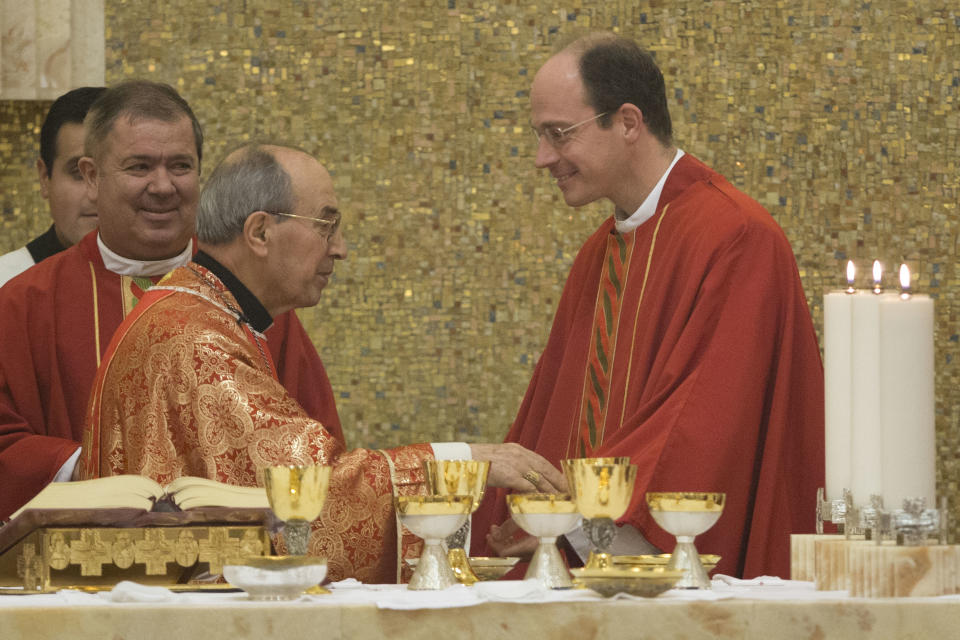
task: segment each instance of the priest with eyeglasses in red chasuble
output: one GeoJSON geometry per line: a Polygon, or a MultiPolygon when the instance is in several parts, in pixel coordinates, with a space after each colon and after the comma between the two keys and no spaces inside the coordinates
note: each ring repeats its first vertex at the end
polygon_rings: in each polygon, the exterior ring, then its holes
{"type": "MultiPolygon", "coordinates": [[[[530,94],[532,126],[538,138],[535,165],[549,172],[568,205],[576,207],[607,199],[615,208],[579,250],[568,277],[544,351],[506,439],[537,451],[557,466],[564,458],[626,456],[639,467],[632,504],[621,521],[612,552],[629,555],[672,551],[674,539],[653,522],[643,498],[647,491],[725,491],[726,505],[719,523],[697,539],[698,550],[722,556],[718,572],[739,576],[789,575],[789,534],[814,531],[816,491],[824,479],[823,374],[818,344],[790,243],[769,213],[712,169],[674,145],[664,80],[651,55],[626,38],[599,32],[581,38],[562,48],[536,73],[530,94]]],[[[502,492],[491,492],[474,519],[474,544],[488,542],[493,553],[516,556],[536,542],[520,538],[505,509],[502,492]]],[[[575,532],[567,537],[578,553],[588,551],[575,532]]]]}

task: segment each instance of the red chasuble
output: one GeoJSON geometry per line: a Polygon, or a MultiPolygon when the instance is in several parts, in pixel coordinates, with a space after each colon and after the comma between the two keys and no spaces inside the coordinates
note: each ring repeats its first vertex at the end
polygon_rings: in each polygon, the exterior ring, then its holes
{"type": "MultiPolygon", "coordinates": [[[[647,491],[706,491],[727,493],[725,511],[716,525],[696,540],[699,551],[723,556],[717,571],[738,576],[789,575],[789,533],[814,531],[816,490],[824,480],[823,377],[819,348],[792,251],[781,229],[763,208],[691,156],[683,155],[668,176],[654,216],[617,243],[613,218],[606,220],[581,248],[568,277],[550,335],[507,441],[520,443],[557,464],[566,457],[627,456],[639,467],[633,502],[621,522],[633,525],[658,548],[670,552],[676,541],[653,522],[643,498],[647,491]],[[598,307],[615,317],[597,327],[598,307]]],[[[480,536],[507,517],[502,492],[491,492],[490,499],[474,517],[474,532],[480,536]]]]}
{"type": "MultiPolygon", "coordinates": [[[[84,416],[97,366],[112,336],[142,288],[150,283],[112,273],[105,268],[96,241],[96,232],[89,233],[80,243],[39,263],[0,288],[0,478],[0,519],[7,517],[49,483],[80,443],[84,416]]],[[[280,380],[310,415],[323,422],[331,432],[342,438],[332,389],[316,350],[293,312],[279,316],[267,333],[269,348],[276,364],[280,380]]]]}
{"type": "Polygon", "coordinates": [[[276,379],[272,359],[263,346],[265,339],[240,318],[239,304],[222,282],[210,271],[193,262],[173,272],[147,292],[114,335],[94,382],[80,462],[84,478],[133,473],[148,476],[164,485],[181,476],[200,476],[239,486],[263,486],[258,470],[270,465],[323,463],[334,465],[327,500],[311,536],[309,553],[327,558],[331,580],[353,577],[366,582],[395,582],[398,578],[399,550],[403,557],[416,557],[422,541],[409,534],[399,545],[393,495],[420,493],[423,487],[422,461],[434,453],[428,443],[384,451],[358,449],[346,453],[342,438],[308,415],[276,379]]]}

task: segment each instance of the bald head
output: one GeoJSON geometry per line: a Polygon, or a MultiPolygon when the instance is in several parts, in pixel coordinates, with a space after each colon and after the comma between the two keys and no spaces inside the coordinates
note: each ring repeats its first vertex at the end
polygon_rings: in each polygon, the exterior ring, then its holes
{"type": "Polygon", "coordinates": [[[347,248],[339,223],[340,216],[330,174],[317,160],[302,150],[278,145],[250,145],[231,152],[215,170],[201,195],[197,226],[201,249],[227,267],[257,298],[273,317],[287,310],[316,304],[333,274],[335,262],[347,258],[347,248]]]}
{"type": "Polygon", "coordinates": [[[572,54],[578,59],[582,56],[584,52],[600,44],[608,44],[616,41],[621,37],[611,32],[603,31],[596,31],[561,41],[558,48],[556,49],[556,53],[566,52],[572,54]]]}
{"type": "Polygon", "coordinates": [[[233,165],[241,163],[247,159],[260,153],[266,154],[274,158],[280,163],[297,162],[318,163],[310,154],[303,150],[295,147],[273,144],[250,144],[239,147],[228,154],[222,161],[220,165],[233,165]]]}
{"type": "Polygon", "coordinates": [[[197,233],[200,241],[212,246],[231,242],[242,234],[245,220],[252,212],[261,211],[269,213],[292,212],[296,207],[300,184],[306,175],[319,176],[332,189],[332,182],[328,172],[312,157],[302,150],[278,145],[247,145],[230,153],[213,172],[201,195],[197,221],[197,233]]]}

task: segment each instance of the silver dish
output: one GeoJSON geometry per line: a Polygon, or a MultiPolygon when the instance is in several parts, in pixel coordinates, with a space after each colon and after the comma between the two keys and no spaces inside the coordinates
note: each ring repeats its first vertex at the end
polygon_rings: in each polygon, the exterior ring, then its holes
{"type": "Polygon", "coordinates": [[[224,566],[223,575],[230,584],[244,590],[253,600],[283,600],[296,599],[308,589],[317,585],[326,577],[327,567],[325,558],[305,556],[250,557],[242,564],[224,566]]]}

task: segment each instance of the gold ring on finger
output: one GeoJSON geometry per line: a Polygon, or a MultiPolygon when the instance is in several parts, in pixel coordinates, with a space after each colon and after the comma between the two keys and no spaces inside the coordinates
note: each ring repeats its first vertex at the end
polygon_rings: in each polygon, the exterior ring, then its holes
{"type": "Polygon", "coordinates": [[[538,472],[532,469],[523,473],[522,477],[536,487],[539,483],[543,476],[538,472]]]}

